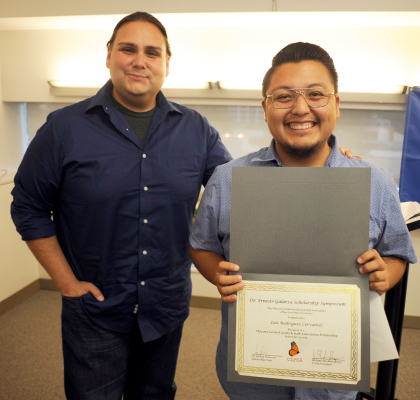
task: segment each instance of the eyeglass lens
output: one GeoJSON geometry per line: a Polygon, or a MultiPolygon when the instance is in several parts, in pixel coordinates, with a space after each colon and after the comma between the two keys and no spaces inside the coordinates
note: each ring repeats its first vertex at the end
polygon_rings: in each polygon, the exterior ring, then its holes
{"type": "Polygon", "coordinates": [[[274,92],[272,96],[273,103],[276,108],[287,108],[291,107],[294,103],[298,95],[302,93],[306,100],[309,105],[315,107],[322,107],[328,104],[329,98],[329,92],[322,88],[310,88],[305,90],[280,89],[274,92]]]}

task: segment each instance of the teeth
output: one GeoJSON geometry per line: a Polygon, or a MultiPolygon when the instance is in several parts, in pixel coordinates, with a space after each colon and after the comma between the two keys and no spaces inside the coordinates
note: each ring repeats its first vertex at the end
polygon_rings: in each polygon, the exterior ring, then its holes
{"type": "Polygon", "coordinates": [[[304,123],[306,124],[296,125],[295,124],[293,125],[289,124],[289,127],[296,130],[301,130],[308,129],[314,126],[314,123],[304,123]]]}

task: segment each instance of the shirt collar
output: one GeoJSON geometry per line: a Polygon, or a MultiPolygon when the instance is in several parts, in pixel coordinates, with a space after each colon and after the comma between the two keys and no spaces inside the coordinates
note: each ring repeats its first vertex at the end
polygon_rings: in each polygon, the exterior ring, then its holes
{"type": "Polygon", "coordinates": [[[328,143],[331,148],[331,151],[327,160],[325,164],[324,163],[324,167],[341,167],[344,163],[346,157],[343,158],[343,156],[340,151],[338,146],[336,137],[332,134],[328,140],[328,143]]]}
{"type": "Polygon", "coordinates": [[[253,163],[275,163],[279,166],[283,166],[275,150],[275,142],[273,138],[272,140],[269,147],[265,148],[258,152],[254,158],[249,162],[253,163]]]}
{"type": "MultiPolygon", "coordinates": [[[[100,106],[104,108],[113,107],[112,99],[112,95],[113,85],[111,79],[106,82],[106,83],[97,93],[92,99],[89,104],[86,110],[87,111],[95,107],[100,106]]],[[[156,103],[157,107],[167,111],[174,111],[182,114],[182,111],[173,103],[167,100],[161,91],[159,91],[156,98],[156,103]]]]}

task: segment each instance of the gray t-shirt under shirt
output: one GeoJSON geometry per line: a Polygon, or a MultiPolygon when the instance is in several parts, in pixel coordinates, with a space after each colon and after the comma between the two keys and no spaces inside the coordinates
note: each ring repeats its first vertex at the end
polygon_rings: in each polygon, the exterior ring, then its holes
{"type": "Polygon", "coordinates": [[[122,105],[114,98],[112,98],[113,104],[117,110],[119,110],[124,116],[131,127],[139,139],[143,147],[146,141],[148,130],[153,116],[156,109],[156,107],[151,110],[144,112],[135,112],[126,108],[122,105]]]}

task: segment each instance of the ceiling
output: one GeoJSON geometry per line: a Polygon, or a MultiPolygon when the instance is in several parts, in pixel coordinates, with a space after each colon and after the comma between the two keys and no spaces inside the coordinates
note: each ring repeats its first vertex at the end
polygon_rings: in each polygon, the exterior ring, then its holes
{"type": "Polygon", "coordinates": [[[396,11],[420,11],[420,2],[416,0],[356,0],[348,1],[326,0],[314,2],[313,0],[302,0],[298,2],[279,0],[216,0],[208,1],[186,0],[140,0],[88,0],[59,1],[55,0],[17,0],[9,1],[5,0],[0,2],[0,15],[4,18],[29,17],[99,15],[128,14],[140,9],[152,13],[213,13],[242,12],[268,12],[272,11],[287,12],[324,12],[328,11],[347,12],[352,11],[367,12],[396,11]]]}

